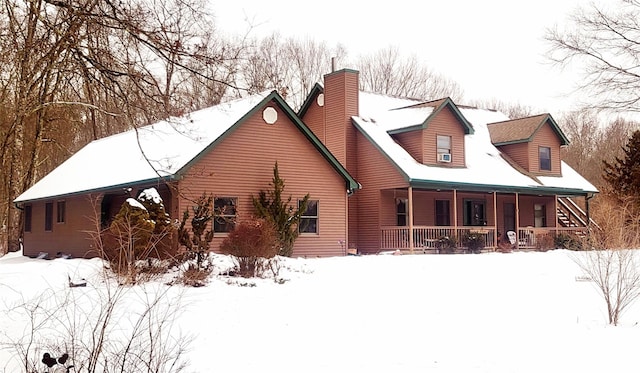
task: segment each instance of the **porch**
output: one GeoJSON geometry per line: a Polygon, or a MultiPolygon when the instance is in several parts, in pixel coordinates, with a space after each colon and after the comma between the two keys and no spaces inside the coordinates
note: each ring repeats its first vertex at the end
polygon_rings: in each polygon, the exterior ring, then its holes
{"type": "MultiPolygon", "coordinates": [[[[409,238],[411,234],[408,227],[389,226],[381,228],[381,247],[385,250],[398,250],[409,253],[435,254],[440,252],[437,246],[438,241],[443,237],[453,238],[456,243],[456,252],[469,252],[464,243],[464,238],[471,234],[477,234],[482,236],[484,240],[484,251],[497,251],[499,240],[496,228],[461,227],[425,226],[413,226],[413,243],[409,238]]],[[[544,228],[524,227],[517,230],[517,239],[514,245],[516,250],[546,250],[554,248],[555,237],[564,235],[578,239],[587,235],[587,227],[562,227],[544,228]]],[[[507,238],[501,235],[503,240],[507,238]]]]}
{"type": "Polygon", "coordinates": [[[437,242],[444,238],[453,239],[457,252],[468,252],[467,237],[481,238],[484,251],[496,251],[501,243],[507,246],[509,241],[507,233],[512,231],[513,248],[521,250],[546,250],[555,248],[556,237],[578,239],[587,236],[591,221],[588,215],[588,198],[585,197],[586,212],[568,197],[553,195],[536,195],[502,192],[478,192],[451,190],[437,190],[415,189],[410,187],[406,189],[381,190],[381,211],[388,212],[380,216],[380,226],[379,247],[381,251],[398,250],[413,253],[439,253],[437,242]]]}

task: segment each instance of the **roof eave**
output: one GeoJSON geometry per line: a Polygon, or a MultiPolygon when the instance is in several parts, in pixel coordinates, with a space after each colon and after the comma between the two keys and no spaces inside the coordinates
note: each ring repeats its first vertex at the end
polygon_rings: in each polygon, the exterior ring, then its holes
{"type": "Polygon", "coordinates": [[[446,107],[449,107],[460,122],[462,124],[465,134],[474,134],[474,129],[470,122],[466,119],[455,104],[451,99],[452,98],[447,97],[443,103],[436,108],[434,110],[427,118],[423,124],[423,128],[426,128],[431,120],[432,120],[436,117],[438,113],[446,107]]]}
{"type": "Polygon", "coordinates": [[[542,186],[518,186],[500,185],[484,184],[466,183],[446,181],[415,179],[410,179],[409,182],[412,187],[435,189],[458,190],[481,192],[516,193],[539,195],[554,195],[583,196],[595,193],[592,191],[587,191],[582,189],[572,188],[565,188],[542,186]]]}
{"type": "Polygon", "coordinates": [[[113,185],[73,192],[47,196],[38,198],[22,199],[16,198],[12,203],[22,205],[30,203],[41,201],[65,198],[95,193],[101,193],[109,191],[121,189],[134,186],[151,185],[160,182],[166,182],[175,180],[175,175],[168,175],[164,176],[159,176],[155,178],[146,179],[113,185]]]}

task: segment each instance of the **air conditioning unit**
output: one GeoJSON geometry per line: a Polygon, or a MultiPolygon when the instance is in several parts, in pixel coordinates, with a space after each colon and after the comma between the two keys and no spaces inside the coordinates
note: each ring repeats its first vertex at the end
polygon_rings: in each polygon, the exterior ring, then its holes
{"type": "Polygon", "coordinates": [[[451,154],[447,153],[440,153],[442,154],[438,154],[438,161],[441,162],[451,162],[451,154]]]}

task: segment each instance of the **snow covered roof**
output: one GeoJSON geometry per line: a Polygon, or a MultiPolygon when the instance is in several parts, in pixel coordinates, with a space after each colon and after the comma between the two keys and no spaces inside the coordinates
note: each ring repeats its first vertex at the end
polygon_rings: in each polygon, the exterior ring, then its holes
{"type": "Polygon", "coordinates": [[[581,194],[598,192],[594,186],[563,162],[562,166],[562,176],[553,176],[534,177],[520,171],[492,144],[487,124],[511,120],[505,114],[495,111],[464,107],[458,107],[459,111],[473,127],[474,132],[465,136],[465,158],[466,167],[462,168],[431,166],[420,163],[389,135],[396,130],[423,123],[436,107],[417,104],[415,100],[402,99],[360,91],[360,114],[352,119],[357,128],[396,166],[412,185],[445,188],[454,188],[476,190],[514,191],[561,194],[581,194]]]}
{"type": "Polygon", "coordinates": [[[298,120],[295,114],[275,91],[270,92],[266,91],[258,94],[224,103],[188,114],[182,117],[174,118],[97,140],[91,142],[19,196],[14,202],[18,203],[28,201],[109,189],[154,181],[160,178],[171,178],[186,168],[236,124],[263,104],[274,99],[290,114],[294,122],[314,144],[323,155],[346,180],[349,189],[357,189],[359,185],[335,158],[302,122],[298,120]]]}

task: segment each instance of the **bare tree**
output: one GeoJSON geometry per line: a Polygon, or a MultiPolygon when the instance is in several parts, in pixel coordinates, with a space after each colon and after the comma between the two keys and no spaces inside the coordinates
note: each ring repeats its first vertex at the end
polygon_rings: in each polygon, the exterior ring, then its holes
{"type": "Polygon", "coordinates": [[[218,102],[232,84],[231,75],[241,47],[231,49],[221,38],[214,36],[210,13],[204,0],[188,0],[115,2],[111,0],[38,0],[28,1],[6,0],[0,13],[0,144],[0,254],[17,245],[21,224],[19,211],[13,208],[11,201],[43,175],[88,141],[189,110],[197,109],[210,102],[218,102]],[[198,89],[198,96],[193,96],[194,88],[198,89]]]}
{"type": "Polygon", "coordinates": [[[601,187],[605,184],[602,178],[603,170],[603,161],[612,162],[616,157],[620,157],[623,152],[623,147],[627,142],[630,134],[639,127],[637,123],[621,118],[610,121],[598,115],[598,111],[584,109],[579,111],[569,112],[557,120],[559,124],[571,142],[568,147],[562,149],[562,157],[564,161],[595,185],[601,187]]]}
{"type": "Polygon", "coordinates": [[[500,111],[512,119],[522,118],[537,114],[538,112],[532,107],[528,106],[518,103],[511,103],[499,100],[494,98],[495,99],[479,100],[471,101],[470,104],[477,107],[485,109],[494,110],[500,111]]]}
{"type": "Polygon", "coordinates": [[[250,94],[268,89],[275,89],[283,96],[294,109],[298,109],[315,83],[321,81],[324,74],[331,72],[331,61],[343,61],[346,57],[346,51],[342,45],[330,46],[325,42],[320,42],[310,39],[300,39],[293,37],[283,39],[280,34],[275,33],[262,39],[254,39],[243,64],[240,68],[240,75],[250,94]]]}
{"type": "Polygon", "coordinates": [[[595,106],[602,109],[634,111],[640,111],[640,70],[637,63],[640,58],[640,22],[640,0],[618,0],[613,8],[605,8],[592,4],[588,7],[579,8],[573,15],[562,31],[556,27],[547,31],[546,38],[551,46],[549,58],[563,67],[575,63],[583,70],[584,78],[578,84],[578,89],[583,89],[593,97],[595,106]]]}
{"type": "Polygon", "coordinates": [[[357,66],[360,72],[360,89],[395,96],[425,99],[436,99],[450,96],[455,102],[463,98],[463,89],[454,81],[434,72],[426,65],[420,63],[415,55],[408,57],[403,57],[397,47],[389,47],[368,55],[360,56],[357,66]]]}
{"type": "Polygon", "coordinates": [[[595,284],[606,305],[609,324],[618,325],[622,314],[640,295],[640,253],[637,249],[640,245],[640,227],[638,218],[632,221],[628,219],[630,212],[630,201],[622,206],[613,199],[605,195],[600,198],[595,210],[595,217],[601,229],[593,231],[587,244],[592,249],[574,254],[573,259],[583,271],[587,278],[595,284]]]}

